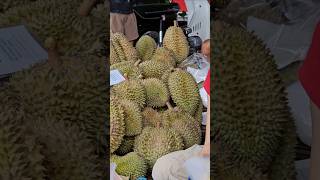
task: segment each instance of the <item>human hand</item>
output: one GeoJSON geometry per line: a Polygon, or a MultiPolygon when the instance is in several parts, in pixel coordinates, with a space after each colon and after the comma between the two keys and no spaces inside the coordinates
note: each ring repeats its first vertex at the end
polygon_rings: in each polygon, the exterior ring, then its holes
{"type": "Polygon", "coordinates": [[[210,144],[205,144],[203,147],[202,151],[200,153],[201,156],[207,156],[205,157],[210,156],[210,144]]]}

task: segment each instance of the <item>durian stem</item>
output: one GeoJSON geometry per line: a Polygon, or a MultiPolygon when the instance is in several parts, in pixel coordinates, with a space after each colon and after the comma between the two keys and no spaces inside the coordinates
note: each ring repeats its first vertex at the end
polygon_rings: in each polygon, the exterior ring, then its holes
{"type": "Polygon", "coordinates": [[[96,5],[97,1],[98,0],[84,0],[81,4],[78,10],[78,12],[80,16],[84,16],[84,17],[88,16],[95,5],[96,5]]]}
{"type": "Polygon", "coordinates": [[[156,127],[158,128],[162,127],[161,126],[160,122],[157,122],[156,127]]]}
{"type": "Polygon", "coordinates": [[[168,109],[172,110],[173,108],[173,106],[169,103],[171,102],[166,102],[166,104],[168,108],[168,109]]]}
{"type": "Polygon", "coordinates": [[[55,39],[51,37],[49,38],[47,38],[45,42],[45,47],[47,48],[48,54],[48,62],[53,65],[56,65],[60,63],[59,53],[58,52],[57,47],[57,43],[55,39]]]}
{"type": "Polygon", "coordinates": [[[178,21],[174,20],[174,26],[177,27],[177,22],[178,21]]]}
{"type": "Polygon", "coordinates": [[[138,67],[139,63],[140,65],[141,60],[140,59],[134,63],[134,66],[138,67]]]}

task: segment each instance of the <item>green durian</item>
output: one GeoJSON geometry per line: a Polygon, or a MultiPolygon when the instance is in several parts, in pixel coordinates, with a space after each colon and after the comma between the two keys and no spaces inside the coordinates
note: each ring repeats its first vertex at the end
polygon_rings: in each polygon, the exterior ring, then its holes
{"type": "MultiPolygon", "coordinates": [[[[270,173],[265,175],[269,176],[273,173],[267,172],[270,168],[278,164],[275,169],[279,170],[289,178],[293,174],[292,169],[294,159],[291,154],[286,156],[282,153],[292,151],[294,146],[295,142],[290,140],[295,133],[294,122],[290,114],[284,87],[277,70],[277,67],[273,58],[261,40],[257,39],[252,33],[247,32],[241,28],[229,26],[220,22],[222,28],[215,29],[213,33],[214,55],[211,64],[214,81],[211,87],[211,102],[215,105],[211,107],[212,119],[212,132],[219,135],[214,138],[214,141],[219,141],[222,147],[228,148],[231,154],[226,161],[232,162],[236,164],[241,162],[246,163],[253,164],[257,174],[270,173]],[[286,159],[283,163],[277,163],[274,159],[280,154],[284,155],[286,159]],[[290,130],[290,134],[285,134],[287,128],[290,130]]],[[[217,155],[217,159],[225,158],[225,151],[220,150],[217,155]]]]}
{"type": "Polygon", "coordinates": [[[171,106],[168,110],[163,113],[163,126],[166,128],[171,128],[175,130],[176,132],[180,134],[183,139],[184,148],[186,149],[196,144],[200,144],[201,140],[201,134],[200,123],[190,115],[189,114],[178,109],[172,109],[171,106]]]}
{"type": "Polygon", "coordinates": [[[197,121],[201,124],[202,122],[203,116],[202,118],[203,108],[204,110],[203,104],[201,99],[200,99],[198,107],[194,115],[194,117],[196,120],[197,121]]]}
{"type": "Polygon", "coordinates": [[[140,69],[139,69],[137,65],[135,65],[135,62],[127,61],[123,62],[122,62],[114,64],[110,66],[110,70],[118,69],[121,73],[129,79],[138,79],[142,77],[142,73],[140,69]]]}
{"type": "Polygon", "coordinates": [[[142,71],[144,78],[156,78],[161,79],[162,76],[164,72],[172,68],[165,63],[164,63],[157,61],[144,61],[146,62],[142,62],[139,66],[142,71]]]}
{"type": "Polygon", "coordinates": [[[168,83],[169,90],[172,98],[174,102],[178,107],[192,115],[195,113],[199,105],[200,100],[200,96],[197,84],[195,80],[191,74],[183,70],[179,69],[170,74],[169,76],[168,83]]]}
{"type": "Polygon", "coordinates": [[[172,51],[167,49],[163,47],[158,47],[155,51],[154,55],[152,56],[152,60],[154,61],[158,61],[164,63],[165,63],[169,66],[174,67],[176,66],[176,61],[174,55],[172,51]]]}
{"type": "Polygon", "coordinates": [[[185,60],[188,57],[189,53],[189,44],[185,35],[183,31],[180,27],[178,27],[176,22],[175,21],[175,25],[168,28],[165,33],[163,40],[163,47],[164,47],[170,50],[174,53],[176,61],[178,61],[175,63],[179,64],[185,60]]]}
{"type": "Polygon", "coordinates": [[[124,106],[121,106],[115,98],[111,98],[110,101],[110,147],[111,145],[110,149],[111,153],[118,149],[122,141],[125,134],[125,122],[124,118],[125,118],[123,107],[124,106]]]}
{"type": "Polygon", "coordinates": [[[140,134],[142,130],[142,116],[141,111],[138,105],[134,102],[129,100],[123,99],[119,100],[118,103],[120,103],[123,108],[124,112],[125,131],[125,135],[128,136],[135,136],[140,134]]]}
{"type": "Polygon", "coordinates": [[[111,64],[118,63],[118,62],[131,61],[136,62],[138,59],[138,54],[136,50],[133,46],[127,39],[124,34],[118,33],[112,33],[110,39],[110,60],[111,64]]]}
{"type": "Polygon", "coordinates": [[[58,51],[63,55],[74,56],[80,54],[90,54],[95,49],[95,45],[97,42],[97,38],[103,35],[107,31],[105,27],[97,24],[98,20],[95,16],[82,17],[78,15],[77,8],[80,4],[81,0],[42,0],[38,0],[33,2],[27,3],[15,8],[12,8],[0,15],[0,27],[4,27],[20,25],[25,25],[43,44],[48,37],[52,37],[59,41],[59,46],[58,51]]]}
{"type": "Polygon", "coordinates": [[[137,137],[135,141],[134,150],[136,152],[147,161],[149,169],[153,169],[152,168],[157,159],[171,152],[178,151],[176,150],[181,150],[183,147],[183,142],[180,136],[173,131],[174,130],[164,128],[157,126],[159,127],[153,128],[155,127],[147,127],[143,129],[142,133],[138,136],[137,137]]]}
{"type": "Polygon", "coordinates": [[[131,152],[123,156],[119,156],[115,155],[111,156],[111,162],[113,162],[117,165],[116,170],[116,172],[120,175],[127,177],[128,177],[132,180],[135,180],[140,177],[146,176],[147,172],[147,165],[144,159],[135,152],[131,152]]]}
{"type": "Polygon", "coordinates": [[[134,135],[133,137],[124,136],[124,137],[119,147],[116,151],[116,154],[119,155],[124,155],[128,153],[133,151],[133,148],[135,139],[134,135]]]}
{"type": "Polygon", "coordinates": [[[146,61],[151,60],[152,57],[154,53],[156,48],[157,48],[157,45],[154,39],[151,37],[147,35],[144,35],[140,37],[136,44],[136,48],[139,56],[142,61],[146,61]]]}
{"type": "Polygon", "coordinates": [[[114,86],[112,89],[111,93],[118,97],[120,99],[125,99],[130,100],[138,104],[140,108],[143,108],[146,104],[146,97],[144,88],[140,81],[136,80],[127,80],[123,82],[114,86]]]}
{"type": "Polygon", "coordinates": [[[154,78],[150,78],[148,79],[144,79],[142,82],[143,85],[145,90],[146,96],[146,104],[147,106],[156,108],[157,107],[162,107],[166,105],[166,102],[168,102],[170,97],[169,94],[169,92],[167,88],[163,82],[158,79],[154,78]]]}
{"type": "Polygon", "coordinates": [[[161,126],[162,124],[162,117],[161,113],[157,112],[157,111],[150,107],[146,107],[142,112],[143,118],[143,127],[151,126],[152,127],[157,127],[158,122],[161,126]]]}

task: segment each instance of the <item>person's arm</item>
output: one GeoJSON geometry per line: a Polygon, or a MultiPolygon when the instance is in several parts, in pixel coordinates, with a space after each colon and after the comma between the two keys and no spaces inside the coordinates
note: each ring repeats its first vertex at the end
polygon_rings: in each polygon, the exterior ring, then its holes
{"type": "Polygon", "coordinates": [[[319,180],[320,178],[320,170],[319,172],[320,164],[320,108],[311,101],[311,106],[312,126],[312,138],[311,155],[310,174],[310,180],[319,180]]]}

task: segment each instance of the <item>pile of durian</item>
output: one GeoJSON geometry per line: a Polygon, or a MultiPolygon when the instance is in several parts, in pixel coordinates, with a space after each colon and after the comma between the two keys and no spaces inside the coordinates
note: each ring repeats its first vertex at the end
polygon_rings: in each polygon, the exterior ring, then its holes
{"type": "Polygon", "coordinates": [[[152,168],[157,159],[171,152],[182,150],[201,143],[201,126],[203,107],[199,92],[198,86],[193,76],[184,69],[178,66],[185,60],[189,54],[189,48],[187,40],[181,28],[176,25],[167,28],[163,42],[163,47],[158,47],[154,39],[149,36],[144,35],[139,39],[134,47],[126,38],[123,34],[117,33],[112,34],[110,45],[110,53],[111,70],[117,69],[122,73],[126,80],[112,87],[110,97],[110,125],[111,161],[117,164],[116,172],[121,175],[135,179],[141,176],[145,176],[152,171],[152,168]]]}

